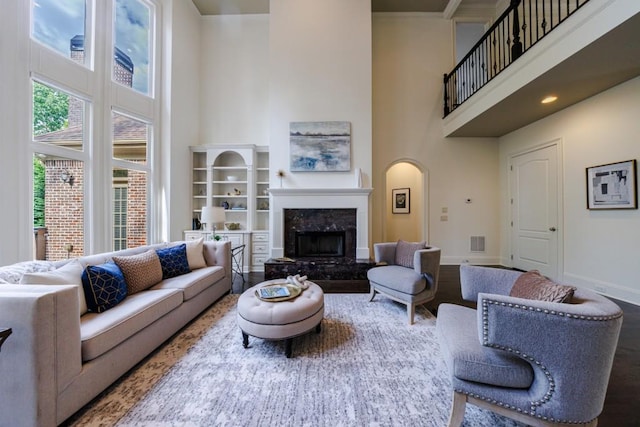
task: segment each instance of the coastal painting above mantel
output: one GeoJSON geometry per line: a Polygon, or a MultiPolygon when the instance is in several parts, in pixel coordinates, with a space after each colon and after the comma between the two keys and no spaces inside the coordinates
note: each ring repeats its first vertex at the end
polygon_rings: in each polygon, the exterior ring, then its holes
{"type": "Polygon", "coordinates": [[[350,171],[350,158],[351,134],[350,122],[338,121],[322,121],[318,122],[290,122],[290,171],[295,172],[339,172],[350,171]]]}

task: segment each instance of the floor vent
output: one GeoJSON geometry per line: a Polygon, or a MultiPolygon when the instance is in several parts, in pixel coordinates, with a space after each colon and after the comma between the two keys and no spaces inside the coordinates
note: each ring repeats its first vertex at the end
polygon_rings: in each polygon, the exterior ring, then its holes
{"type": "Polygon", "coordinates": [[[470,251],[473,252],[485,252],[485,236],[471,236],[470,239],[470,251]]]}

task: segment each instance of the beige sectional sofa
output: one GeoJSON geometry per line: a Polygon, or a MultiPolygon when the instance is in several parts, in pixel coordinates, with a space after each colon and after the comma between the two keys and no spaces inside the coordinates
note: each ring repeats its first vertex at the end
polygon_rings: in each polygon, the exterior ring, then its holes
{"type": "MultiPolygon", "coordinates": [[[[184,242],[166,243],[83,257],[76,260],[55,263],[49,271],[23,274],[22,284],[0,284],[0,327],[11,327],[13,332],[0,351],[0,426],[55,426],[62,423],[213,303],[231,290],[232,278],[230,241],[199,243],[195,250],[201,250],[204,263],[188,273],[165,279],[144,290],[128,295],[114,306],[103,312],[86,312],[85,300],[76,280],[71,284],[62,284],[82,273],[86,267],[106,263],[116,257],[132,257],[153,250],[176,246],[184,242]]],[[[189,247],[189,266],[195,249],[189,247]]]]}

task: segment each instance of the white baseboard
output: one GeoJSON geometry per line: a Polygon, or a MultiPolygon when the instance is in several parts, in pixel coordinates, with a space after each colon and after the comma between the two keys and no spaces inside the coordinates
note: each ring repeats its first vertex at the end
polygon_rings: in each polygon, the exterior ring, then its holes
{"type": "Polygon", "coordinates": [[[640,290],[630,288],[609,282],[601,281],[578,275],[564,272],[562,282],[568,284],[572,284],[578,287],[586,288],[599,293],[605,296],[624,301],[636,305],[640,305],[640,290]]]}

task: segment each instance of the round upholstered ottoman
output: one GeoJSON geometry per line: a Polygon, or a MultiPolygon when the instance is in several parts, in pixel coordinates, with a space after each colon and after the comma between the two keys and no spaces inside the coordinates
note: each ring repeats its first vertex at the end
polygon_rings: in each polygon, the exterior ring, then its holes
{"type": "Polygon", "coordinates": [[[267,285],[283,281],[279,279],[260,283],[246,290],[239,298],[237,306],[237,321],[243,336],[243,347],[248,348],[248,336],[271,340],[285,340],[285,353],[287,357],[291,357],[292,338],[307,333],[315,328],[319,334],[324,313],[324,293],[318,285],[310,281],[306,282],[309,286],[296,297],[288,300],[275,302],[263,300],[257,296],[256,290],[267,285]]]}

